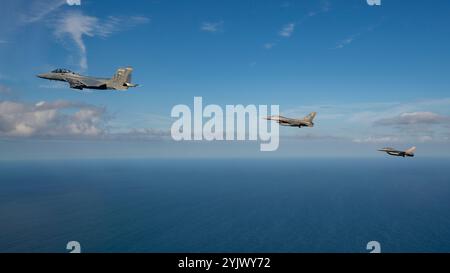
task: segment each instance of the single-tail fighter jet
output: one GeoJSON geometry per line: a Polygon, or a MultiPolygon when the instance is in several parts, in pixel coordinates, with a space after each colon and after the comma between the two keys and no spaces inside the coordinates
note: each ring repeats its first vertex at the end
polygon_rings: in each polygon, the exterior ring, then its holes
{"type": "Polygon", "coordinates": [[[139,85],[131,83],[131,74],[133,70],[130,66],[125,68],[119,68],[116,73],[112,78],[100,78],[85,76],[78,74],[66,69],[57,69],[47,73],[37,75],[37,77],[49,80],[61,81],[68,82],[71,88],[80,90],[85,89],[113,90],[119,90],[123,91],[128,89],[130,87],[135,87],[139,85]]]}
{"type": "Polygon", "coordinates": [[[286,126],[297,127],[301,128],[302,127],[313,127],[314,125],[313,121],[317,113],[313,112],[308,115],[302,119],[298,119],[288,118],[281,116],[270,116],[264,119],[276,121],[278,123],[282,126],[286,126]]]}
{"type": "Polygon", "coordinates": [[[389,148],[384,148],[377,151],[385,152],[390,155],[394,156],[409,157],[414,157],[414,154],[416,150],[416,147],[413,147],[405,151],[400,151],[393,149],[395,148],[391,148],[387,147],[389,148]]]}

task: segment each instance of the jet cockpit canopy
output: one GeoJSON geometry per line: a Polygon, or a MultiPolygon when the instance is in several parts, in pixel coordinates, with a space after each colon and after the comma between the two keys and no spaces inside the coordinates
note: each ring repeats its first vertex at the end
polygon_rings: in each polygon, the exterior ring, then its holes
{"type": "Polygon", "coordinates": [[[63,69],[59,68],[60,69],[56,69],[51,72],[53,73],[73,73],[73,72],[67,69],[63,69]]]}

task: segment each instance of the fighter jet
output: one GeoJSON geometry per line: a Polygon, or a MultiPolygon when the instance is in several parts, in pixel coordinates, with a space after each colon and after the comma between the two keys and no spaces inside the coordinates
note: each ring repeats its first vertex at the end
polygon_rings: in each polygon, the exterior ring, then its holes
{"type": "Polygon", "coordinates": [[[390,155],[394,156],[409,157],[414,157],[414,154],[416,150],[416,147],[413,147],[405,151],[400,151],[396,150],[393,148],[387,147],[389,148],[384,148],[377,151],[385,152],[390,155]]]}
{"type": "Polygon", "coordinates": [[[301,128],[302,127],[313,127],[314,125],[313,120],[315,117],[317,113],[316,112],[312,112],[307,116],[302,119],[298,119],[288,118],[281,116],[270,116],[264,119],[276,121],[278,123],[282,126],[286,126],[297,127],[301,128]]]}
{"type": "Polygon", "coordinates": [[[125,68],[119,68],[116,73],[111,79],[105,78],[100,78],[85,76],[78,74],[66,69],[57,69],[47,73],[37,75],[37,77],[50,80],[69,82],[70,88],[81,90],[84,89],[116,90],[120,90],[123,91],[128,89],[130,87],[135,87],[139,85],[131,83],[131,74],[133,70],[130,66],[125,68]]]}

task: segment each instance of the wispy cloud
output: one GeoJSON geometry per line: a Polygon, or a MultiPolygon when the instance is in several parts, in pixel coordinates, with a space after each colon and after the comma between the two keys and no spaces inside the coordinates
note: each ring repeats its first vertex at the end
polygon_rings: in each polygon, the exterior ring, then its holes
{"type": "Polygon", "coordinates": [[[77,6],[81,6],[81,0],[41,0],[37,1],[26,1],[27,3],[24,13],[21,14],[20,18],[22,23],[26,23],[25,24],[38,22],[44,19],[57,10],[64,6],[74,6],[74,8],[77,6]]]}
{"type": "Polygon", "coordinates": [[[146,17],[136,16],[127,18],[110,16],[105,19],[100,19],[96,17],[86,15],[79,11],[71,11],[65,13],[56,20],[52,26],[54,28],[54,32],[56,36],[62,39],[68,37],[73,41],[78,49],[80,58],[79,63],[81,70],[85,70],[88,68],[87,53],[84,37],[101,37],[105,38],[118,31],[140,24],[147,23],[150,19],[146,17]]]}
{"type": "MultiPolygon", "coordinates": [[[[322,1],[319,9],[308,12],[299,19],[293,22],[288,23],[284,25],[280,31],[278,31],[278,36],[282,37],[270,42],[266,43],[262,46],[266,49],[272,49],[273,47],[274,46],[280,42],[282,38],[288,38],[292,36],[293,35],[296,28],[304,23],[308,20],[320,14],[329,12],[331,8],[331,5],[329,1],[322,1]]],[[[282,4],[282,7],[287,8],[290,6],[290,2],[286,2],[282,4]]]]}
{"type": "Polygon", "coordinates": [[[287,8],[291,7],[291,3],[287,1],[286,1],[282,3],[281,6],[283,8],[287,8]]]}
{"type": "Polygon", "coordinates": [[[110,27],[112,22],[109,22],[104,25],[99,25],[98,18],[84,15],[80,12],[71,12],[66,14],[58,20],[55,26],[55,36],[62,37],[68,35],[76,44],[80,52],[80,60],[79,65],[82,70],[86,70],[88,66],[87,62],[86,47],[82,36],[88,36],[92,37],[98,35],[105,37],[111,33],[112,29],[110,27]]]}
{"type": "Polygon", "coordinates": [[[218,32],[223,30],[223,26],[224,22],[223,21],[219,21],[217,22],[203,22],[200,28],[202,31],[209,32],[213,33],[218,32]]]}
{"type": "Polygon", "coordinates": [[[358,143],[370,143],[374,144],[387,143],[393,143],[400,142],[400,138],[395,136],[368,136],[370,137],[360,138],[356,138],[352,140],[353,142],[358,143]]]}
{"type": "Polygon", "coordinates": [[[24,14],[21,15],[21,21],[26,24],[30,23],[34,23],[40,21],[53,12],[57,10],[64,5],[67,5],[67,0],[45,0],[41,1],[29,1],[27,7],[28,7],[24,14]]]}
{"type": "Polygon", "coordinates": [[[350,44],[361,34],[355,34],[357,35],[353,35],[345,39],[338,42],[335,48],[337,49],[341,49],[350,44]]]}
{"type": "Polygon", "coordinates": [[[323,1],[321,1],[320,6],[318,9],[312,10],[310,11],[305,15],[296,23],[301,24],[302,24],[308,20],[309,20],[312,18],[321,14],[329,12],[331,9],[331,3],[327,0],[323,1]]]}
{"type": "Polygon", "coordinates": [[[289,138],[297,140],[310,141],[336,141],[347,140],[347,138],[339,136],[337,136],[329,134],[306,133],[304,134],[299,134],[291,136],[289,138]]]}
{"type": "Polygon", "coordinates": [[[344,39],[340,41],[339,40],[334,48],[335,49],[341,49],[349,45],[355,41],[356,39],[365,34],[371,32],[377,28],[381,25],[381,22],[377,24],[367,27],[361,31],[351,35],[344,39]]]}
{"type": "Polygon", "coordinates": [[[139,129],[132,129],[128,131],[124,132],[109,133],[105,138],[107,139],[114,140],[137,141],[144,141],[167,140],[171,140],[171,135],[170,130],[165,130],[150,128],[143,128],[139,129]]]}
{"type": "Polygon", "coordinates": [[[150,18],[143,16],[109,16],[105,18],[96,17],[83,14],[80,7],[81,5],[81,0],[41,0],[39,1],[27,1],[24,10],[19,16],[19,21],[22,25],[41,22],[45,22],[49,27],[53,29],[54,34],[62,41],[66,43],[65,39],[68,38],[74,43],[79,55],[79,65],[81,70],[86,70],[88,66],[86,45],[84,41],[85,37],[101,37],[106,38],[115,32],[122,31],[126,29],[141,24],[149,23],[150,18]]]}
{"type": "Polygon", "coordinates": [[[129,18],[125,20],[129,23],[124,24],[129,26],[127,27],[132,27],[141,24],[145,24],[150,22],[152,18],[144,16],[140,16],[136,15],[137,16],[132,16],[129,18]]]}
{"type": "Polygon", "coordinates": [[[287,24],[280,30],[279,35],[283,37],[290,37],[293,33],[295,29],[295,25],[294,23],[291,23],[287,24]]]}
{"type": "Polygon", "coordinates": [[[277,44],[275,43],[267,43],[262,46],[266,49],[271,49],[277,44]]]}

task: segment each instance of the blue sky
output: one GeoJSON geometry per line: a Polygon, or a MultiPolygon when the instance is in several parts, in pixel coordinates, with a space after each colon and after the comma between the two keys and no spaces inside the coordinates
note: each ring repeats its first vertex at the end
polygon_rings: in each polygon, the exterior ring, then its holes
{"type": "Polygon", "coordinates": [[[372,151],[379,146],[394,146],[400,148],[416,145],[423,155],[446,156],[450,151],[450,56],[449,1],[441,0],[431,2],[383,0],[380,7],[368,6],[365,0],[283,1],[232,0],[228,1],[150,1],[82,0],[80,6],[69,6],[64,0],[22,1],[2,0],[1,5],[5,15],[0,20],[0,136],[1,158],[158,157],[202,156],[207,157],[248,156],[380,156],[372,151]],[[309,129],[281,128],[281,144],[278,152],[261,155],[257,143],[174,143],[167,134],[173,121],[170,117],[171,108],[177,104],[192,105],[194,96],[202,96],[205,104],[279,104],[281,113],[286,116],[301,117],[312,111],[318,111],[316,127],[309,129]],[[56,84],[38,79],[34,75],[60,67],[95,76],[112,76],[117,68],[126,65],[134,66],[133,80],[142,86],[125,92],[75,92],[63,84],[56,84]]]}

